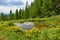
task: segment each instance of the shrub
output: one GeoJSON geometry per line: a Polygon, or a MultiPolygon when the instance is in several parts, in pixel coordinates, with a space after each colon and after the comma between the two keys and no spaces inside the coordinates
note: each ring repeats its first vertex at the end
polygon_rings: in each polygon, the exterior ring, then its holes
{"type": "Polygon", "coordinates": [[[10,26],[14,26],[14,23],[13,22],[9,22],[8,25],[10,26]]]}
{"type": "Polygon", "coordinates": [[[0,40],[7,40],[9,39],[4,36],[0,34],[0,40]]]}

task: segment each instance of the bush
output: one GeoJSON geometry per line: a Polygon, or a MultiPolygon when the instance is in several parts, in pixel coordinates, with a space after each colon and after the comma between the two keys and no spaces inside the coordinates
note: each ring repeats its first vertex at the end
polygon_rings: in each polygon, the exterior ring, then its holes
{"type": "Polygon", "coordinates": [[[4,36],[0,34],[0,40],[7,40],[9,39],[4,36]]]}
{"type": "Polygon", "coordinates": [[[14,26],[14,23],[13,22],[9,22],[8,25],[10,26],[14,26]]]}

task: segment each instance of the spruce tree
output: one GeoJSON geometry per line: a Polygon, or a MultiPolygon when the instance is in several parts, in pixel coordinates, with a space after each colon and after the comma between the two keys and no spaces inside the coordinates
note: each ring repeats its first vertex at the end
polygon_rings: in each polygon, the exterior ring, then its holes
{"type": "Polygon", "coordinates": [[[22,13],[20,8],[19,11],[19,16],[18,14],[19,19],[22,19],[22,13]]]}
{"type": "Polygon", "coordinates": [[[15,13],[16,17],[16,21],[18,18],[18,10],[17,8],[15,13]]]}
{"type": "Polygon", "coordinates": [[[1,20],[4,21],[5,21],[5,17],[4,13],[1,13],[1,20]]]}
{"type": "Polygon", "coordinates": [[[13,15],[12,10],[10,10],[9,16],[9,20],[13,20],[14,18],[14,13],[13,15]]]}
{"type": "Polygon", "coordinates": [[[26,2],[25,13],[25,18],[29,18],[29,10],[28,5],[28,1],[26,2]]]}

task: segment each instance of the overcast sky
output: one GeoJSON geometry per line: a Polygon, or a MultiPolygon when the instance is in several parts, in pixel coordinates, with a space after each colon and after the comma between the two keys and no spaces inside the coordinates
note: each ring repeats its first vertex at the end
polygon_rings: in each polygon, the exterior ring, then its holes
{"type": "Polygon", "coordinates": [[[33,0],[6,0],[0,0],[0,12],[8,13],[11,9],[13,12],[17,9],[24,8],[26,4],[26,1],[28,1],[29,6],[31,3],[31,1],[33,2],[33,0]]]}

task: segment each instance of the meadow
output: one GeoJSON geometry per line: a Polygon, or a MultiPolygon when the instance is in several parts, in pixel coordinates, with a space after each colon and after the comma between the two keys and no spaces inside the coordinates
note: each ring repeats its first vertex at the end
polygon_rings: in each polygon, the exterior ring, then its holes
{"type": "MultiPolygon", "coordinates": [[[[20,1],[18,0],[1,0],[3,1],[0,0],[0,40],[60,40],[60,0],[34,0],[33,3],[31,0],[20,0],[20,1]],[[26,23],[24,22],[32,22],[36,25],[34,25],[35,27],[30,30],[26,30],[22,29],[24,27],[21,28],[15,25],[14,23],[20,23],[18,24],[22,23],[26,23]],[[23,5],[21,5],[21,3],[22,1],[23,5]],[[29,3],[30,1],[31,1],[31,3],[29,3]]],[[[30,27],[32,26],[27,26],[30,27]]],[[[23,26],[25,26],[24,24],[23,26]]]]}
{"type": "Polygon", "coordinates": [[[60,15],[56,16],[54,16],[47,18],[38,18],[30,19],[26,19],[22,20],[21,18],[21,20],[17,20],[5,21],[0,21],[0,40],[60,40],[60,15]],[[35,28],[34,28],[30,30],[24,30],[21,28],[19,28],[13,24],[16,22],[18,22],[22,23],[27,21],[30,21],[35,23],[35,28]]]}

